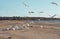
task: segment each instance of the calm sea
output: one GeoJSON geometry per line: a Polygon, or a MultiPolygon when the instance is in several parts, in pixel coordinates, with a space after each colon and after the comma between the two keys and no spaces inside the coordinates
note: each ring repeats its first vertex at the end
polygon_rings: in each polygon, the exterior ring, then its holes
{"type": "Polygon", "coordinates": [[[60,20],[33,20],[31,21],[38,22],[60,22],[60,20]]]}

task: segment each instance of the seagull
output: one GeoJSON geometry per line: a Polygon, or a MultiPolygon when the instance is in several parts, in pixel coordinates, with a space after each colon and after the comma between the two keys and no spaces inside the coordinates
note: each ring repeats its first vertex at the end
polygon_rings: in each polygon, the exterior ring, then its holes
{"type": "Polygon", "coordinates": [[[41,13],[45,13],[42,11],[38,12],[41,13]]]}
{"type": "Polygon", "coordinates": [[[51,2],[51,4],[58,5],[57,3],[53,2],[51,2]]]}
{"type": "Polygon", "coordinates": [[[53,18],[57,15],[55,14],[52,16],[48,14],[50,16],[52,17],[50,18],[53,18]]]}
{"type": "Polygon", "coordinates": [[[51,18],[53,18],[57,15],[55,13],[51,18]]]}
{"type": "Polygon", "coordinates": [[[27,4],[23,2],[23,4],[25,7],[29,7],[29,5],[27,5],[27,4]]]}
{"type": "Polygon", "coordinates": [[[29,11],[28,13],[35,13],[33,11],[29,11]]]}

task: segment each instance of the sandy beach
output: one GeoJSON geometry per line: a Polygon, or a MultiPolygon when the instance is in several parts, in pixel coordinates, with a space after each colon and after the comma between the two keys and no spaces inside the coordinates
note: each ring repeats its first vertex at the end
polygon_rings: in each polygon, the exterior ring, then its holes
{"type": "MultiPolygon", "coordinates": [[[[25,21],[22,21],[18,20],[20,21],[16,20],[4,20],[6,21],[3,20],[1,21],[0,22],[0,28],[3,29],[10,27],[8,26],[13,26],[18,25],[16,26],[21,26],[28,23],[30,27],[28,28],[30,29],[17,30],[13,30],[1,31],[0,29],[0,39],[4,39],[2,38],[8,39],[9,35],[11,38],[12,39],[60,39],[60,23],[56,22],[58,23],[49,22],[45,22],[35,23],[36,22],[33,23],[25,21]],[[44,27],[41,27],[42,26],[44,27]]],[[[26,26],[27,26],[27,25],[26,24],[26,26]]]]}

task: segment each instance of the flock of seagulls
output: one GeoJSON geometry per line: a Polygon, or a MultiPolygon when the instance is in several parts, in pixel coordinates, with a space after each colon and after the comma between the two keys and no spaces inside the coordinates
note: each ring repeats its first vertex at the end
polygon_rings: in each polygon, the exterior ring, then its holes
{"type": "MultiPolygon", "coordinates": [[[[26,7],[31,7],[29,5],[24,2],[23,1],[23,5],[26,7]]],[[[58,6],[58,3],[54,2],[49,3],[57,6],[58,6]]],[[[28,13],[31,15],[31,14],[36,12],[32,11],[29,11],[28,13]]],[[[39,13],[44,13],[44,11],[40,11],[39,13]]],[[[57,15],[56,14],[51,17],[53,18],[57,15]]]]}

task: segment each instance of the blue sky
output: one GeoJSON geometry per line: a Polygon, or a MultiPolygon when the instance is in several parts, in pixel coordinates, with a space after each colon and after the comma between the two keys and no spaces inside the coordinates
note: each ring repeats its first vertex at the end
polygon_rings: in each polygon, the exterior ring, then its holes
{"type": "Polygon", "coordinates": [[[49,15],[51,15],[51,16],[53,15],[56,14],[57,16],[55,16],[60,18],[60,0],[0,0],[0,16],[32,16],[32,17],[38,17],[39,16],[39,17],[51,17],[49,15]],[[56,2],[58,4],[58,6],[54,5],[54,4],[51,4],[51,2],[56,2]],[[34,11],[35,13],[32,13],[31,15],[28,13],[29,11],[34,11]],[[29,7],[28,7],[23,4],[23,2],[26,3],[29,7]],[[43,11],[44,13],[39,13],[40,11],[43,11]],[[50,14],[48,15],[48,14],[50,14]]]}

